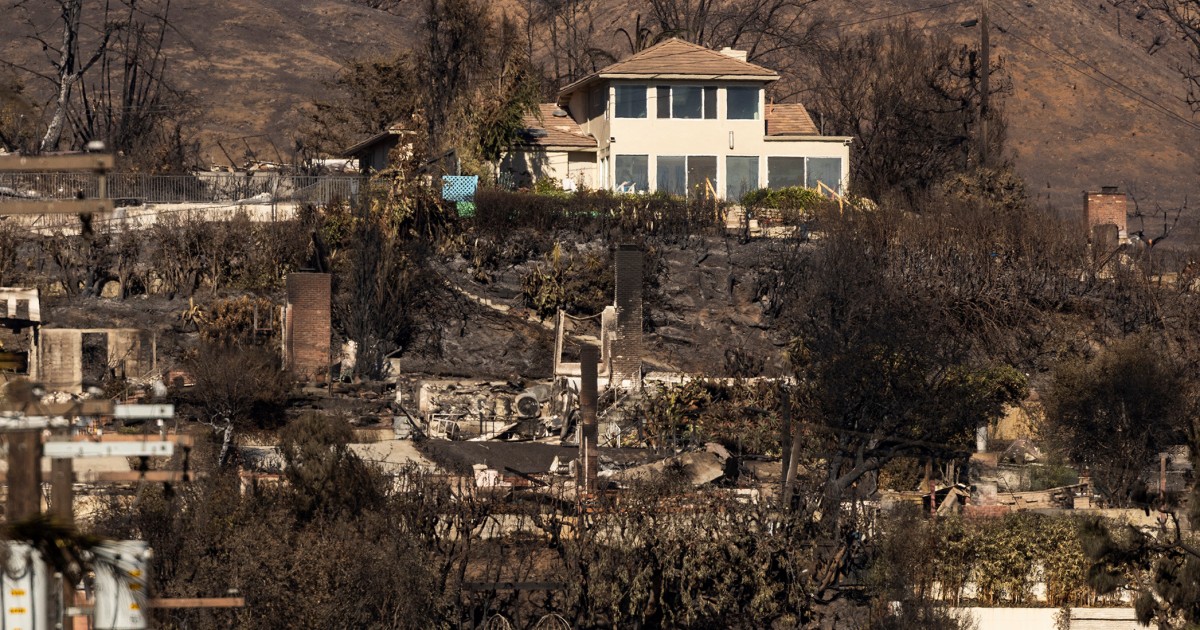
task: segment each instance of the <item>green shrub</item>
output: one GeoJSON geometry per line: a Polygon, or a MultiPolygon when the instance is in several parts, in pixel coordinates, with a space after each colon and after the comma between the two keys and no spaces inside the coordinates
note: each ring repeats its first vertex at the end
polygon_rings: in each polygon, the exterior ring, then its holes
{"type": "Polygon", "coordinates": [[[802,211],[811,210],[827,200],[814,189],[796,186],[777,189],[759,189],[750,191],[743,195],[741,202],[743,206],[750,208],[770,209],[788,211],[802,211]]]}
{"type": "Polygon", "coordinates": [[[587,237],[604,236],[622,238],[654,236],[670,238],[690,236],[711,230],[721,224],[719,208],[714,201],[701,198],[687,199],[664,194],[622,194],[604,190],[538,194],[529,192],[516,192],[493,188],[481,188],[476,194],[476,212],[473,225],[481,234],[504,235],[522,227],[543,231],[567,230],[587,237]]]}

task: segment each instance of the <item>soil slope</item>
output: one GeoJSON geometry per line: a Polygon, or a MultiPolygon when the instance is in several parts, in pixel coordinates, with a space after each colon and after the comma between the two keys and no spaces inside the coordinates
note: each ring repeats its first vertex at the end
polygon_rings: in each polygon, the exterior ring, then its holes
{"type": "MultiPolygon", "coordinates": [[[[1142,210],[1179,206],[1190,195],[1193,216],[1200,187],[1200,166],[1194,147],[1200,146],[1200,121],[1183,102],[1184,86],[1176,69],[1187,62],[1187,49],[1171,37],[1171,29],[1140,9],[1142,3],[1122,0],[991,0],[993,50],[1009,71],[1014,91],[1005,101],[1013,159],[1040,204],[1053,205],[1061,212],[1080,213],[1082,190],[1117,184],[1134,191],[1142,210]]],[[[171,7],[179,37],[172,43],[178,79],[197,95],[203,111],[204,157],[214,162],[227,161],[214,142],[220,138],[238,160],[247,148],[235,138],[265,134],[247,141],[260,158],[274,159],[274,145],[285,157],[292,142],[300,107],[321,91],[319,80],[335,71],[343,59],[404,49],[414,41],[419,2],[399,3],[391,14],[348,0],[176,0],[171,7]]],[[[950,4],[937,0],[824,0],[818,4],[833,25],[853,30],[903,19],[966,42],[978,37],[978,28],[960,28],[959,22],[977,16],[977,3],[964,0],[950,4]]],[[[0,57],[45,67],[39,47],[21,36],[22,24],[13,20],[0,20],[0,57]]],[[[601,44],[622,51],[610,17],[649,12],[624,0],[600,0],[597,31],[601,44]]],[[[1141,227],[1135,218],[1131,230],[1141,227]]]]}

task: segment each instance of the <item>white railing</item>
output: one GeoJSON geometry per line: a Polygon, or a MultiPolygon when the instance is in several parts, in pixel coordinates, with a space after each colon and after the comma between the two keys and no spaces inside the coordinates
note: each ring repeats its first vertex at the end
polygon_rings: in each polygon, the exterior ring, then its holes
{"type": "MultiPolygon", "coordinates": [[[[326,204],[335,200],[352,200],[358,193],[364,178],[353,176],[305,176],[264,173],[247,174],[206,172],[187,175],[158,175],[129,173],[109,174],[106,181],[106,197],[131,202],[125,205],[191,203],[230,204],[254,202],[284,202],[326,204]]],[[[0,203],[14,199],[53,199],[96,198],[100,196],[98,175],[87,173],[0,173],[0,203]]]]}

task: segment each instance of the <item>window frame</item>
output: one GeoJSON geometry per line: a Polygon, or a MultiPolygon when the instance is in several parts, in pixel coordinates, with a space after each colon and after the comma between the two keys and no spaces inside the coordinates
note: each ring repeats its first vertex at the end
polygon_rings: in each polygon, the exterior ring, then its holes
{"type": "Polygon", "coordinates": [[[737,86],[726,86],[726,120],[762,120],[761,87],[737,86]],[[754,98],[754,112],[752,117],[735,116],[731,115],[734,110],[732,103],[733,95],[745,92],[753,92],[754,98]]]}
{"type": "Polygon", "coordinates": [[[654,85],[656,118],[662,120],[715,120],[719,118],[718,113],[719,87],[711,85],[654,85]],[[700,102],[699,109],[699,115],[694,117],[689,116],[685,117],[676,115],[676,106],[675,91],[680,88],[698,90],[700,102]]]}
{"type": "Polygon", "coordinates": [[[727,201],[739,201],[746,193],[760,188],[759,184],[761,173],[761,156],[755,155],[725,155],[725,197],[727,201]],[[739,183],[734,181],[734,177],[731,174],[730,164],[731,160],[736,162],[753,163],[753,181],[747,181],[748,187],[734,198],[730,196],[732,186],[739,183]]]}
{"type": "MultiPolygon", "coordinates": [[[[613,117],[621,119],[647,119],[649,110],[648,103],[648,86],[645,84],[618,84],[614,86],[613,101],[614,99],[613,117]],[[622,115],[622,92],[635,92],[639,89],[642,91],[640,115],[622,115]]],[[[626,103],[631,106],[634,103],[626,103]]]]}
{"type": "Polygon", "coordinates": [[[642,182],[634,181],[635,186],[632,191],[624,191],[638,193],[649,192],[650,188],[649,154],[617,154],[613,156],[613,190],[618,190],[625,182],[618,182],[623,159],[635,159],[639,158],[643,161],[642,182]],[[640,183],[645,185],[639,189],[636,185],[640,183]]]}
{"type": "Polygon", "coordinates": [[[812,189],[817,187],[809,186],[810,174],[810,160],[822,160],[837,161],[838,167],[836,186],[825,182],[839,194],[842,194],[843,176],[845,165],[843,158],[839,156],[767,156],[767,179],[766,188],[771,189],[794,186],[799,186],[812,189]],[[798,183],[785,186],[777,186],[772,184],[772,171],[771,164],[772,160],[801,160],[803,167],[798,183]]]}

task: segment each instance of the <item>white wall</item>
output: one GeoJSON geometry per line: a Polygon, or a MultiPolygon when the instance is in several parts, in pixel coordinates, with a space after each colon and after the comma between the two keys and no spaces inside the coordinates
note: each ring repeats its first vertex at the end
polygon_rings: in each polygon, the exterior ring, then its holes
{"type": "MultiPolygon", "coordinates": [[[[834,157],[842,159],[842,178],[843,188],[849,180],[849,146],[846,140],[834,137],[818,139],[790,140],[767,139],[765,135],[765,102],[760,91],[759,120],[726,120],[726,85],[747,86],[746,82],[717,82],[717,119],[657,119],[657,92],[654,88],[659,85],[715,85],[713,82],[661,81],[612,81],[608,87],[608,124],[604,125],[598,120],[585,122],[584,127],[597,136],[601,157],[610,156],[607,168],[607,181],[613,181],[616,155],[648,155],[648,176],[652,191],[656,188],[657,156],[717,156],[717,181],[715,187],[722,196],[725,191],[726,156],[759,156],[759,187],[767,186],[767,157],[834,157]],[[647,85],[647,118],[615,118],[615,87],[616,83],[647,85]]],[[[573,95],[571,102],[572,112],[578,116],[586,115],[587,101],[580,95],[573,95]]]]}
{"type": "MultiPolygon", "coordinates": [[[[975,621],[978,630],[1056,630],[1056,617],[1062,609],[1054,608],[961,608],[957,610],[967,613],[975,621]]],[[[1133,608],[1071,608],[1070,630],[1146,630],[1146,626],[1138,625],[1133,608]]]]}
{"type": "Polygon", "coordinates": [[[565,177],[574,180],[578,185],[589,188],[598,187],[596,153],[588,151],[554,151],[530,150],[510,152],[502,158],[500,166],[502,173],[511,173],[521,183],[521,174],[528,174],[532,180],[550,178],[560,183],[565,177]]]}

